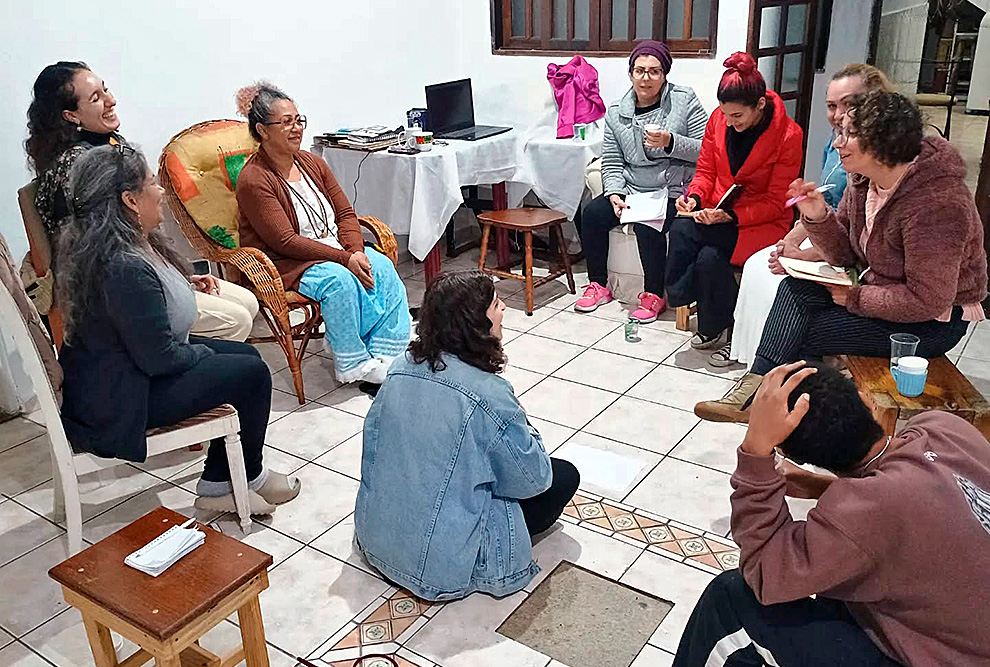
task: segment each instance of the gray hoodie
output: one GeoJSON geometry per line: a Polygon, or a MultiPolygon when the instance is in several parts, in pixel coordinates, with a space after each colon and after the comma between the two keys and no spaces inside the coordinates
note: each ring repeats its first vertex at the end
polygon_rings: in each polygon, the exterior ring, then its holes
{"type": "Polygon", "coordinates": [[[707,121],[708,115],[692,88],[666,82],[661,92],[659,108],[635,117],[635,93],[632,88],[617,102],[610,105],[606,113],[601,172],[605,196],[653,191],[667,186],[669,197],[680,196],[693,177],[707,121]],[[650,123],[659,125],[674,136],[671,149],[645,149],[642,127],[650,123]]]}

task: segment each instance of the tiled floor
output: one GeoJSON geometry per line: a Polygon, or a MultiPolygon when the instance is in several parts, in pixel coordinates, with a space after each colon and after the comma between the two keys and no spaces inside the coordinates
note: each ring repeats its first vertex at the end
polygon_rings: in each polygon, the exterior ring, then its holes
{"type": "MultiPolygon", "coordinates": [[[[634,667],[668,665],[692,607],[712,575],[737,564],[738,552],[729,539],[729,475],[743,430],[738,425],[701,423],[690,411],[696,400],[722,395],[742,369],[711,370],[687,344],[687,335],[675,330],[672,313],[641,329],[642,343],[626,343],[621,330],[627,312],[615,302],[589,315],[573,314],[574,299],[559,281],[537,290],[535,315],[526,317],[519,282],[502,281],[498,289],[509,305],[504,322],[510,365],[506,374],[554,455],[573,459],[583,473],[582,489],[559,523],[538,540],[533,553],[544,571],[526,590],[500,600],[480,594],[446,605],[428,605],[387,584],[359,556],[353,541],[353,505],[359,482],[362,420],[372,401],[366,396],[333,380],[329,360],[315,350],[303,364],[309,401],[300,407],[293,396],[284,358],[271,344],[260,348],[276,379],[266,463],[303,479],[303,495],[255,524],[246,541],[274,555],[270,589],[261,598],[273,666],[290,667],[298,654],[324,665],[350,665],[356,656],[382,652],[398,654],[401,666],[562,667],[548,657],[496,633],[496,629],[562,559],[675,604],[641,652],[634,667]]],[[[51,519],[52,487],[48,448],[43,427],[24,418],[0,426],[0,667],[92,664],[79,615],[65,605],[46,570],[66,556],[65,530],[51,519]]],[[[136,466],[127,464],[84,480],[84,539],[94,542],[161,503],[189,514],[203,453],[181,451],[136,466]]],[[[950,355],[985,393],[990,393],[990,323],[976,328],[950,355]]],[[[236,627],[227,621],[204,638],[210,650],[226,650],[237,638],[236,627]]],[[[413,304],[425,290],[421,265],[401,266],[413,304]]],[[[232,517],[199,515],[227,534],[241,535],[232,517]]],[[[476,251],[447,264],[462,269],[476,261],[476,251]]]]}

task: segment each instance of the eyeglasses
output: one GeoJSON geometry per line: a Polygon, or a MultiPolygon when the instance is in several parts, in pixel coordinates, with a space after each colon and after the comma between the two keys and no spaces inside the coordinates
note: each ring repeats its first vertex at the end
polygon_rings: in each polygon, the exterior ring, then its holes
{"type": "Polygon", "coordinates": [[[663,68],[651,68],[635,67],[630,71],[634,79],[642,79],[648,76],[652,80],[658,80],[662,78],[664,74],[663,68]]]}
{"type": "Polygon", "coordinates": [[[294,116],[296,117],[286,116],[277,121],[262,123],[265,125],[281,125],[283,129],[287,130],[296,124],[300,125],[303,130],[307,127],[307,120],[306,116],[300,115],[294,116]]]}
{"type": "Polygon", "coordinates": [[[843,129],[845,130],[838,130],[832,143],[837,147],[845,146],[851,139],[858,137],[858,133],[843,129]]]}

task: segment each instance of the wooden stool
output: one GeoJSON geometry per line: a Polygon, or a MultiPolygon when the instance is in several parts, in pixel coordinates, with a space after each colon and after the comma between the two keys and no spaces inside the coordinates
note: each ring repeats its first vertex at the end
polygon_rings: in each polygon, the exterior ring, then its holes
{"type": "Polygon", "coordinates": [[[877,406],[875,417],[888,435],[894,435],[897,419],[908,419],[927,410],[942,410],[956,415],[971,423],[986,437],[990,438],[990,404],[959,370],[945,356],[929,359],[929,369],[924,393],[916,397],[905,397],[897,391],[896,384],[889,370],[890,360],[884,357],[845,356],[843,360],[857,386],[871,394],[877,406]]]}
{"type": "MultiPolygon", "coordinates": [[[[697,303],[693,303],[686,305],[676,307],[675,312],[675,329],[682,331],[690,331],[690,318],[697,313],[697,303]]],[[[737,284],[741,283],[742,273],[742,268],[738,267],[734,267],[734,274],[737,284]]]]}
{"type": "Polygon", "coordinates": [[[80,610],[97,667],[136,667],[152,660],[160,667],[231,667],[245,660],[247,667],[270,667],[258,596],[268,585],[267,568],[274,562],[271,556],[207,527],[199,526],[206,534],[205,542],[156,578],[125,565],[124,558],[169,529],[186,521],[187,517],[166,508],[158,508],[126,527],[51,569],[48,575],[61,584],[65,601],[80,610]],[[221,658],[199,646],[199,639],[236,610],[243,643],[232,654],[221,658]],[[110,630],[119,633],[139,646],[139,650],[121,663],[117,657],[110,630]]]}
{"type": "Polygon", "coordinates": [[[575,295],[576,291],[570,263],[560,225],[568,219],[564,213],[550,209],[527,207],[486,212],[478,216],[479,222],[483,225],[479,269],[491,275],[525,281],[526,287],[526,315],[533,315],[534,302],[533,289],[553,280],[561,275],[566,274],[570,293],[575,295]],[[490,235],[492,226],[498,229],[512,230],[522,232],[524,236],[525,252],[523,259],[523,275],[512,274],[511,269],[517,262],[513,262],[490,269],[485,266],[490,235]],[[532,273],[533,269],[533,252],[532,233],[548,227],[551,235],[556,241],[563,266],[551,271],[549,275],[534,281],[532,273]]]}

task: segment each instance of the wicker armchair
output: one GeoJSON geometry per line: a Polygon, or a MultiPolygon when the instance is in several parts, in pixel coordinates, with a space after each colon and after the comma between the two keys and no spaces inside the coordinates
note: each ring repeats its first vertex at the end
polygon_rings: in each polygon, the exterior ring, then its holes
{"type": "MultiPolygon", "coordinates": [[[[229,280],[242,276],[260,301],[260,310],[273,335],[268,337],[253,338],[252,342],[278,342],[286,356],[299,402],[303,404],[305,399],[301,362],[311,337],[318,337],[322,318],[319,304],[292,290],[285,290],[280,276],[271,260],[259,249],[248,247],[226,248],[202,230],[224,223],[236,229],[237,209],[229,177],[225,188],[217,196],[231,198],[224,215],[233,216],[232,220],[211,220],[197,222],[187,209],[175,186],[168,167],[175,168],[175,157],[187,169],[199,170],[201,176],[216,166],[216,155],[211,165],[186,164],[184,157],[174,153],[178,143],[190,134],[208,135],[214,127],[239,133],[238,144],[251,143],[246,122],[219,120],[199,123],[175,135],[164,148],[159,163],[159,180],[165,191],[167,203],[183,234],[195,250],[205,259],[237,271],[226,274],[229,280]],[[302,321],[294,325],[290,321],[290,313],[297,310],[302,311],[302,321]]],[[[396,264],[397,246],[393,232],[378,218],[359,216],[359,223],[371,232],[379,249],[396,264]]],[[[216,148],[220,163],[229,154],[223,144],[216,148]]]]}

